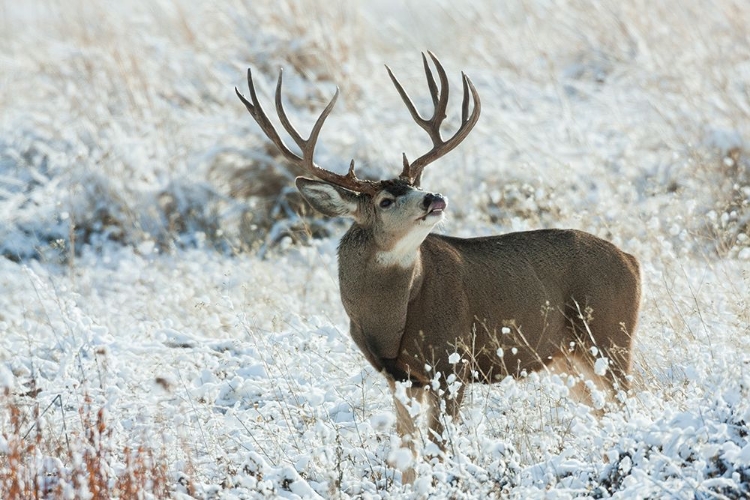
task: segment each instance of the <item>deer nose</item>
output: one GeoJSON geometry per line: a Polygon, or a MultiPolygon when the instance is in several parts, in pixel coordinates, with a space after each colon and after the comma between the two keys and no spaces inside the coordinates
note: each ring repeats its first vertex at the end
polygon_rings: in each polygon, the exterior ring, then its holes
{"type": "Polygon", "coordinates": [[[431,207],[443,209],[446,205],[445,198],[441,194],[437,193],[435,194],[429,193],[425,195],[423,202],[423,206],[425,210],[429,210],[431,207]]]}

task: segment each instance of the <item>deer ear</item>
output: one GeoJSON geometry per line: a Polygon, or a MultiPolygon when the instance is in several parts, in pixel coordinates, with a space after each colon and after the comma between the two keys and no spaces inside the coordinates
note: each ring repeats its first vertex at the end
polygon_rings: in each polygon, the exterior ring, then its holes
{"type": "Polygon", "coordinates": [[[359,204],[359,194],[353,191],[328,183],[303,177],[297,177],[295,182],[298,189],[302,195],[311,206],[322,214],[332,217],[342,216],[355,218],[359,204]]]}

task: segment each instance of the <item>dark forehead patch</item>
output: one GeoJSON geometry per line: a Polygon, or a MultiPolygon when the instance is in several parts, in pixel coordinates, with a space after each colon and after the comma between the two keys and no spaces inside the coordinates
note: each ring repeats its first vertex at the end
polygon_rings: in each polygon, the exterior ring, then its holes
{"type": "Polygon", "coordinates": [[[393,179],[391,180],[386,180],[382,181],[382,188],[390,194],[396,197],[402,196],[406,194],[410,191],[416,189],[410,185],[406,182],[399,179],[393,179]]]}

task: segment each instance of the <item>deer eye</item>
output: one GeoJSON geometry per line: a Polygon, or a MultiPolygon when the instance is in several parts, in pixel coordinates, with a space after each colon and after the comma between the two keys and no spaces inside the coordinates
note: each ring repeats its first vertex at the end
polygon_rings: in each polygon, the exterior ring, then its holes
{"type": "Polygon", "coordinates": [[[387,208],[393,204],[393,200],[391,199],[385,198],[387,199],[383,199],[379,204],[380,207],[383,208],[387,208]]]}

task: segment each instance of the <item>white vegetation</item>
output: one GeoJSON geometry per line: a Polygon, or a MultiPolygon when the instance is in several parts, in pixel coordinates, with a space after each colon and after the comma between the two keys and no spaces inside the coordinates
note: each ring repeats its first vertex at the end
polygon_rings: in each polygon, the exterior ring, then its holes
{"type": "MultiPolygon", "coordinates": [[[[750,494],[750,208],[749,4],[743,0],[645,2],[641,1],[381,2],[369,8],[358,2],[193,2],[186,0],[99,2],[22,2],[0,1],[0,307],[0,385],[10,389],[2,404],[46,411],[36,424],[50,442],[37,470],[49,480],[67,466],[52,453],[83,424],[78,411],[86,400],[109,421],[112,471],[123,468],[117,451],[143,443],[162,449],[174,493],[209,498],[401,498],[742,497],[750,494]],[[398,174],[402,150],[412,159],[427,147],[426,137],[410,120],[382,65],[388,62],[412,93],[426,99],[419,51],[434,50],[455,81],[463,69],[477,85],[484,106],[478,126],[460,148],[426,170],[424,185],[451,198],[444,233],[469,236],[541,227],[575,227],[609,239],[641,260],[646,288],[638,332],[634,389],[601,419],[568,396],[579,382],[564,376],[542,374],[469,389],[461,420],[447,427],[451,457],[416,462],[417,482],[402,486],[400,471],[411,462],[395,435],[389,390],[353,345],[338,294],[335,250],[343,225],[328,223],[331,237],[291,246],[286,228],[300,227],[281,202],[235,192],[236,183],[263,186],[263,171],[294,175],[276,166],[256,125],[233,94],[251,65],[263,100],[269,105],[278,67],[284,65],[289,111],[303,129],[340,84],[343,96],[323,131],[318,161],[342,173],[353,156],[371,177],[398,174]],[[243,230],[243,219],[275,210],[260,253],[243,230]]],[[[0,415],[0,470],[11,439],[7,414],[0,415]]]]}

